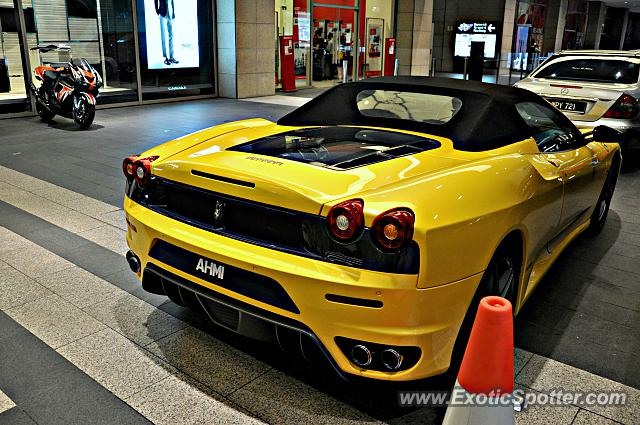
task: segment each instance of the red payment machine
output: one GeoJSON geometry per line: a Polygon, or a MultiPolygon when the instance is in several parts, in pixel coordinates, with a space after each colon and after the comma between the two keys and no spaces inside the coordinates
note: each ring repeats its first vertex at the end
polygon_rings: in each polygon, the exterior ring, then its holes
{"type": "Polygon", "coordinates": [[[280,46],[281,76],[282,89],[286,92],[294,91],[296,90],[295,79],[294,53],[293,40],[293,36],[279,36],[280,46]]]}
{"type": "Polygon", "coordinates": [[[392,76],[394,75],[396,52],[396,38],[385,38],[384,63],[384,71],[383,76],[392,76]]]}

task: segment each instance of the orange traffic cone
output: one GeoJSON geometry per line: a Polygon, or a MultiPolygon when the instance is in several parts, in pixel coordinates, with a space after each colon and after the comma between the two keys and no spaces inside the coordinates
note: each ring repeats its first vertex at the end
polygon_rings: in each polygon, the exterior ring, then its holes
{"type": "Polygon", "coordinates": [[[513,399],[514,377],[513,313],[511,303],[506,299],[495,296],[484,297],[480,302],[475,320],[444,420],[442,425],[511,425],[515,423],[513,399]]]}

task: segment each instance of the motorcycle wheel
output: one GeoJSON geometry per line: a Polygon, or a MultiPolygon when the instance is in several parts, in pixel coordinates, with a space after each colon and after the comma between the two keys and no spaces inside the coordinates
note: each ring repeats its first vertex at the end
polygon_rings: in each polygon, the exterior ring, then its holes
{"type": "MultiPolygon", "coordinates": [[[[40,118],[42,122],[49,122],[54,118],[55,114],[55,113],[46,108],[42,102],[45,100],[41,100],[41,97],[36,98],[36,111],[40,118]]],[[[46,93],[41,93],[41,95],[40,96],[42,96],[46,97],[46,93]]]]}
{"type": "Polygon", "coordinates": [[[95,115],[95,106],[88,102],[86,98],[82,97],[78,102],[74,102],[73,113],[73,118],[77,125],[82,129],[86,129],[90,127],[94,119],[95,115]]]}

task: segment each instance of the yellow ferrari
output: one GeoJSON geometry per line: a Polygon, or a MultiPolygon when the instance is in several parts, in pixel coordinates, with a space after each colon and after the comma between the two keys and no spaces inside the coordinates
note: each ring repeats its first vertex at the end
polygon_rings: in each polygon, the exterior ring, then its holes
{"type": "Polygon", "coordinates": [[[337,86],[274,123],[260,118],[229,123],[185,136],[124,160],[122,169],[127,179],[125,203],[129,264],[148,292],[168,295],[173,302],[205,311],[215,323],[246,336],[278,344],[285,350],[299,350],[307,359],[321,353],[340,375],[399,381],[419,379],[443,373],[449,368],[455,343],[467,337],[460,330],[464,320],[475,313],[476,304],[482,295],[495,294],[511,299],[516,313],[569,242],[586,229],[598,234],[605,222],[621,164],[619,133],[604,126],[583,134],[563,115],[538,95],[521,89],[465,81],[415,77],[371,79],[337,86]]]}

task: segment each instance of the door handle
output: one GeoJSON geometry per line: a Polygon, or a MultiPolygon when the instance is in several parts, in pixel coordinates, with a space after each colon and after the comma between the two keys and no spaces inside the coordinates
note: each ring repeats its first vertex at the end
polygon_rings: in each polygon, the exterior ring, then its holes
{"type": "Polygon", "coordinates": [[[598,158],[594,158],[593,160],[592,158],[591,165],[594,167],[598,166],[600,162],[598,158]]]}

